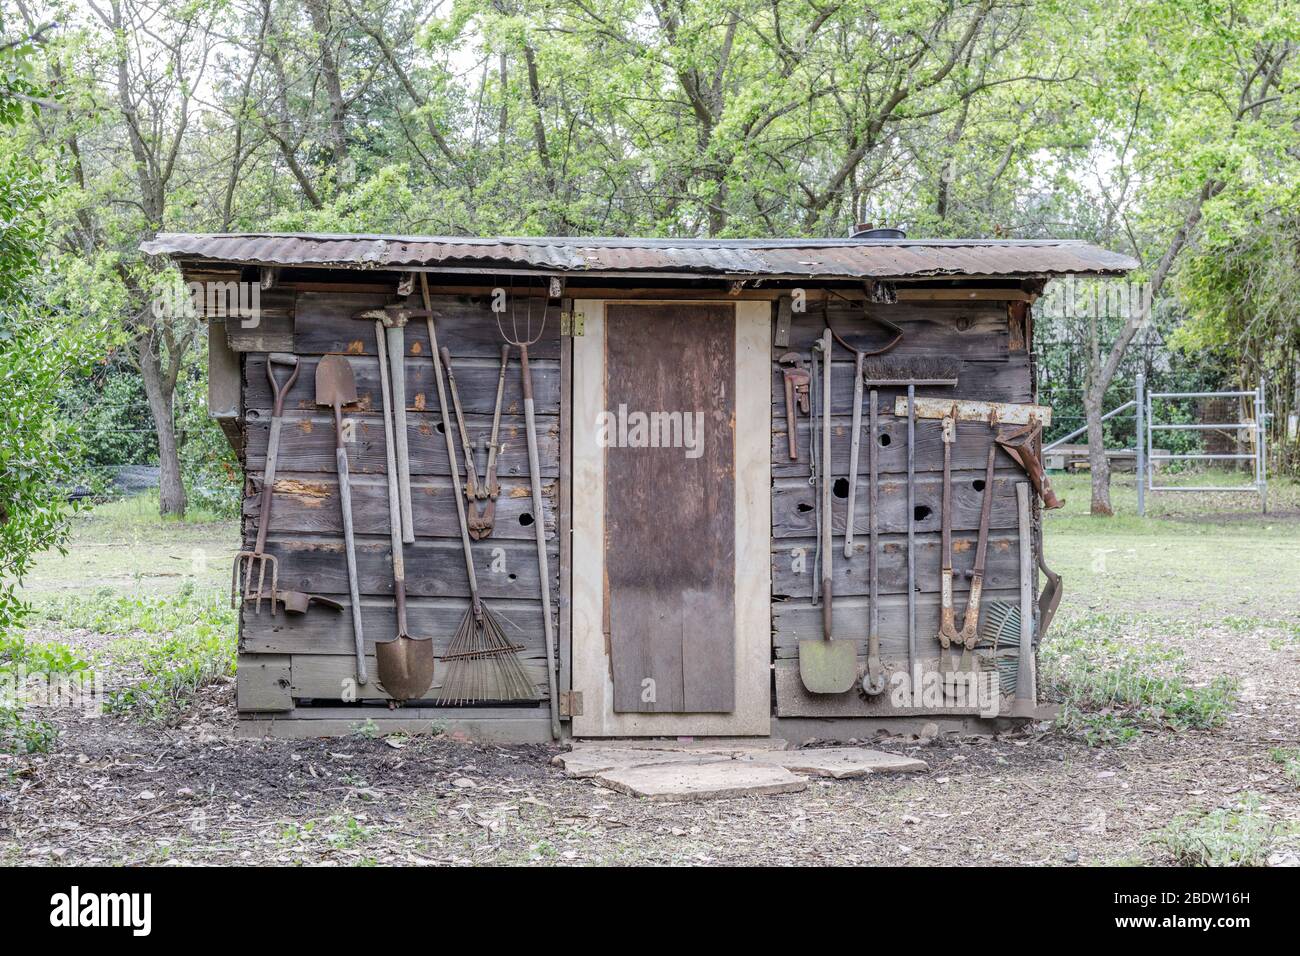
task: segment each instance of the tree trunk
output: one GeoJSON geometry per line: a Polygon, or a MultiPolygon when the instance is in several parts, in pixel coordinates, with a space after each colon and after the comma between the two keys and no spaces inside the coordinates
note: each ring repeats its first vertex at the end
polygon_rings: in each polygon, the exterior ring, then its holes
{"type": "Polygon", "coordinates": [[[167,377],[163,375],[159,359],[147,340],[136,342],[138,362],[150,411],[158,438],[160,469],[160,515],[183,517],[187,506],[186,495],[182,479],[174,423],[174,383],[168,386],[167,377]]]}
{"type": "Polygon", "coordinates": [[[1091,482],[1091,515],[1108,516],[1114,514],[1110,499],[1110,471],[1104,443],[1104,425],[1101,419],[1103,412],[1104,388],[1099,390],[1091,381],[1085,391],[1083,399],[1087,424],[1088,451],[1091,482]]]}

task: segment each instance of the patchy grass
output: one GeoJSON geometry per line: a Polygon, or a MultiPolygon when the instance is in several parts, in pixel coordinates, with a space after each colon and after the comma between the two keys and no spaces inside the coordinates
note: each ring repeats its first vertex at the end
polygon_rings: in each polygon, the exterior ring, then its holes
{"type": "Polygon", "coordinates": [[[1181,815],[1152,838],[1152,842],[1166,850],[1177,865],[1209,867],[1266,866],[1270,854],[1290,828],[1273,822],[1258,795],[1248,793],[1241,802],[1231,807],[1181,815]]]}
{"type": "MultiPolygon", "coordinates": [[[[169,595],[138,594],[130,595],[122,594],[111,588],[101,587],[92,594],[59,597],[33,606],[33,621],[74,629],[83,629],[106,635],[153,635],[170,633],[195,625],[208,616],[217,615],[227,606],[223,595],[212,592],[202,596],[190,582],[184,582],[176,593],[169,595]]],[[[227,617],[233,622],[234,616],[232,611],[227,617]]]]}
{"type": "Polygon", "coordinates": [[[111,713],[136,716],[146,721],[172,725],[184,715],[201,688],[234,676],[236,663],[235,612],[213,596],[202,597],[186,594],[170,601],[140,607],[138,600],[127,602],[127,614],[138,613],[142,632],[148,636],[123,638],[110,644],[106,652],[109,659],[132,675],[125,685],[108,693],[105,707],[111,713]]]}
{"type": "Polygon", "coordinates": [[[1300,789],[1300,748],[1271,748],[1270,753],[1270,758],[1273,762],[1281,765],[1283,776],[1288,780],[1298,789],[1300,789]]]}
{"type": "Polygon", "coordinates": [[[239,521],[225,520],[199,509],[191,509],[184,520],[164,519],[158,515],[156,500],[143,496],[90,507],[74,517],[66,555],[53,550],[41,556],[23,583],[23,597],[36,603],[56,594],[84,594],[105,587],[129,594],[165,593],[189,583],[195,588],[217,590],[228,588],[233,557],[239,542],[239,521]]]}
{"type": "Polygon", "coordinates": [[[1237,698],[1237,683],[1224,675],[1197,685],[1187,677],[1188,666],[1183,651],[1167,642],[1169,632],[1186,625],[1110,614],[1093,614],[1065,622],[1040,653],[1042,688],[1063,705],[1057,726],[1093,745],[1129,742],[1148,730],[1209,729],[1223,724],[1237,698]]]}
{"type": "MultiPolygon", "coordinates": [[[[199,590],[187,581],[174,594],[124,594],[104,586],[87,595],[70,595],[46,599],[34,606],[32,622],[43,629],[76,630],[110,638],[93,656],[93,664],[110,675],[105,704],[108,713],[135,716],[147,721],[171,725],[183,716],[196,694],[204,687],[234,675],[236,653],[236,615],[219,592],[199,590]]],[[[47,658],[65,653],[65,644],[28,642],[27,646],[47,658]]]]}

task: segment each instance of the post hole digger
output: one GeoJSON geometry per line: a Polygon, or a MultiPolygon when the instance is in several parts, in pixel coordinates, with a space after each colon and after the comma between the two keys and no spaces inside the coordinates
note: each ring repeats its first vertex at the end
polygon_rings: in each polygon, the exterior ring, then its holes
{"type": "Polygon", "coordinates": [[[241,602],[240,577],[243,570],[242,601],[254,600],[255,614],[260,614],[267,568],[271,575],[270,615],[275,616],[278,591],[278,559],[264,552],[270,522],[285,399],[300,373],[298,356],[284,353],[269,353],[266,358],[266,371],[273,398],[273,404],[259,507],[258,530],[253,550],[240,552],[236,555],[232,575],[231,600],[233,608],[241,602]],[[292,369],[282,385],[276,378],[275,370],[277,366],[292,369]],[[253,567],[257,566],[257,583],[253,586],[253,567]]]}
{"type": "Polygon", "coordinates": [[[509,359],[509,345],[503,344],[501,348],[501,359],[491,433],[488,443],[488,452],[485,480],[479,481],[474,458],[474,448],[470,440],[449,350],[445,346],[440,349],[464,453],[466,472],[464,491],[468,507],[467,512],[468,533],[474,541],[489,537],[494,529],[496,504],[500,493],[497,471],[497,460],[500,449],[499,435],[505,380],[509,359]]]}

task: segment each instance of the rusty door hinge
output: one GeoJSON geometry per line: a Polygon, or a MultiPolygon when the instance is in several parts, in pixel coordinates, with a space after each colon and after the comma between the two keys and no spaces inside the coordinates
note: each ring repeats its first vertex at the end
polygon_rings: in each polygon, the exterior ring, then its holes
{"type": "Polygon", "coordinates": [[[583,337],[585,324],[585,314],[577,311],[562,311],[560,315],[561,325],[561,336],[583,337]]]}
{"type": "Polygon", "coordinates": [[[583,694],[579,691],[561,691],[559,695],[559,705],[561,717],[583,716],[583,694]]]}

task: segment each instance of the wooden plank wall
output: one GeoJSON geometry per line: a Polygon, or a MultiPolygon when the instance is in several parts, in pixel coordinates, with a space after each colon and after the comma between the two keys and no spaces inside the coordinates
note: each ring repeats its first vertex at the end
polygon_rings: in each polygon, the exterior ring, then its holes
{"type": "MultiPolygon", "coordinates": [[[[275,328],[260,336],[241,331],[230,345],[243,353],[244,461],[247,477],[243,527],[244,548],[252,548],[260,518],[257,493],[262,485],[271,403],[263,350],[274,330],[276,348],[291,346],[302,362],[299,378],[287,399],[267,550],[279,558],[279,587],[326,595],[349,603],[335,467],[332,412],[315,405],[315,370],[322,354],[345,354],[356,376],[359,402],[344,411],[352,433],[348,446],[364,628],[368,652],[394,632],[385,449],[374,323],[351,318],[358,310],[385,305],[385,295],[303,292],[273,318],[275,328]]],[[[411,633],[431,636],[436,654],[442,654],[468,606],[468,588],[425,323],[417,319],[406,332],[406,397],[416,543],[404,548],[411,633]]],[[[305,616],[270,615],[264,605],[260,615],[245,607],[240,622],[239,699],[243,713],[298,709],[309,701],[322,706],[387,699],[372,680],[353,701],[347,685],[354,673],[351,615],[313,606],[305,616]]],[[[503,406],[499,468],[502,489],[493,536],[472,545],[481,594],[515,641],[543,700],[547,691],[541,610],[518,354],[513,348],[503,406]]],[[[435,297],[439,343],[450,351],[472,440],[486,441],[491,424],[499,366],[500,335],[488,298],[435,297]]],[[[560,342],[558,308],[551,309],[543,339],[530,349],[544,486],[544,524],[548,531],[553,608],[559,606],[556,499],[559,470],[560,342]]],[[[477,458],[482,476],[485,454],[477,458]]]]}
{"type": "MultiPolygon", "coordinates": [[[[797,427],[800,461],[789,461],[783,377],[774,361],[771,393],[773,403],[772,464],[773,474],[772,525],[773,648],[777,713],[781,716],[855,716],[888,714],[883,699],[865,704],[855,692],[831,700],[806,693],[796,677],[799,639],[822,637],[821,610],[812,603],[814,554],[816,546],[815,488],[809,484],[809,419],[800,415],[797,427]]],[[[918,387],[916,394],[1016,402],[1033,400],[1030,357],[1022,334],[1011,338],[1006,302],[907,303],[870,307],[904,329],[904,338],[888,357],[956,356],[962,360],[957,388],[918,387]]],[[[881,552],[879,559],[881,654],[887,670],[905,667],[907,648],[906,525],[906,419],[893,416],[894,400],[906,389],[880,389],[878,403],[882,441],[879,451],[881,552]]],[[[916,522],[917,647],[928,669],[938,657],[942,451],[939,421],[918,420],[916,430],[916,522]]],[[[864,406],[855,521],[855,552],[849,560],[843,554],[847,485],[839,481],[832,496],[835,551],[833,564],[835,637],[856,640],[861,666],[865,667],[868,618],[868,473],[869,413],[864,406]]],[[[960,627],[969,587],[964,573],[973,565],[990,429],[981,423],[960,423],[953,453],[955,603],[960,627]]],[[[984,594],[985,601],[1018,601],[1018,535],[1014,486],[1024,475],[1001,450],[997,454],[984,594]]],[[[832,372],[832,475],[839,480],[848,477],[854,368],[853,356],[837,344],[832,372]]],[[[850,343],[882,346],[890,335],[866,318],[861,304],[838,303],[828,307],[831,326],[850,343]]],[[[793,315],[789,347],[773,349],[773,358],[791,349],[808,359],[812,345],[825,327],[821,303],[810,303],[807,313],[793,315]]]]}

